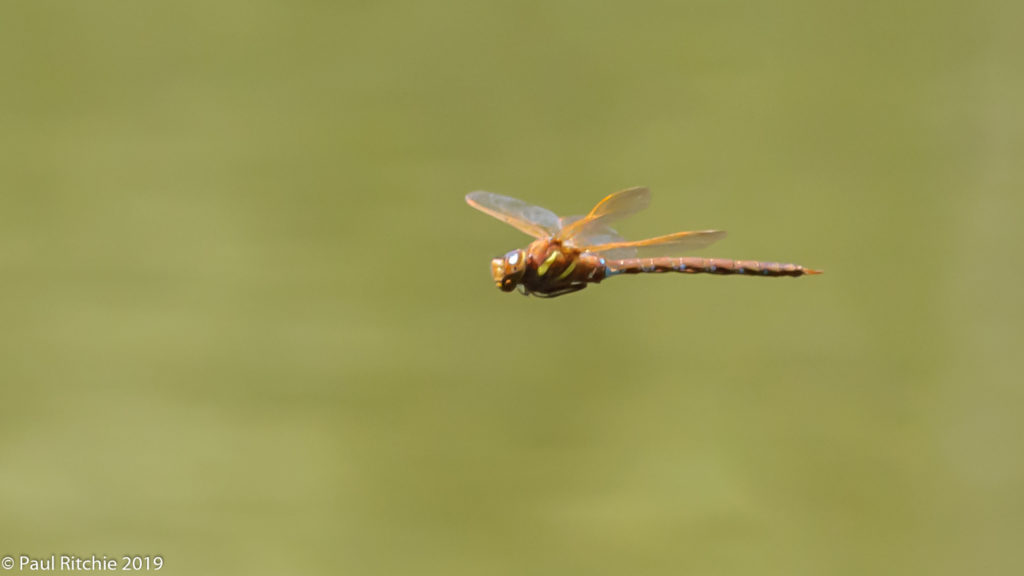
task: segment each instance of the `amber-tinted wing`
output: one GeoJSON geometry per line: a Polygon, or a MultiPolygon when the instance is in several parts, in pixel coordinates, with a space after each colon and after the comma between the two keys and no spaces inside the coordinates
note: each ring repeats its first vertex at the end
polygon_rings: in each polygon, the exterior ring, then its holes
{"type": "Polygon", "coordinates": [[[721,239],[727,234],[723,231],[711,230],[703,231],[686,231],[638,241],[614,241],[602,244],[593,244],[579,247],[586,251],[601,254],[614,259],[622,259],[619,255],[624,250],[634,250],[636,254],[643,257],[666,256],[672,256],[703,248],[721,239]]]}
{"type": "Polygon", "coordinates": [[[646,208],[650,202],[650,194],[649,189],[642,187],[628,189],[609,195],[596,205],[588,215],[562,228],[558,235],[561,240],[570,240],[581,234],[585,233],[589,228],[597,226],[607,227],[608,224],[623,217],[640,211],[646,208]]]}
{"type": "MultiPolygon", "coordinates": [[[[586,250],[588,245],[600,245],[623,242],[627,241],[617,231],[605,225],[599,223],[590,225],[583,231],[575,235],[568,244],[586,250]]],[[[637,257],[637,249],[632,247],[611,249],[601,254],[608,259],[627,259],[637,257]]],[[[560,222],[563,229],[573,223],[583,218],[582,214],[568,217],[561,217],[560,222]]]]}
{"type": "Polygon", "coordinates": [[[528,204],[518,199],[484,191],[476,191],[466,195],[466,202],[471,206],[481,211],[513,226],[523,232],[536,238],[544,238],[554,236],[561,228],[559,218],[551,211],[541,207],[528,204]]]}

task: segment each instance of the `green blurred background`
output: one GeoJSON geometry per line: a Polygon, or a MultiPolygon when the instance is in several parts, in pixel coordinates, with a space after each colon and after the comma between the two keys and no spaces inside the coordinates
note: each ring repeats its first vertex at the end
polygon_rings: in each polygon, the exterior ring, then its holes
{"type": "Polygon", "coordinates": [[[0,10],[0,519],[0,554],[161,554],[173,574],[1020,574],[1024,564],[1024,393],[1017,375],[1024,319],[1019,299],[1024,143],[1023,6],[1018,2],[487,2],[5,2],[0,10]],[[825,269],[827,275],[797,280],[667,276],[620,278],[551,302],[500,293],[489,280],[488,259],[527,243],[528,237],[465,206],[462,195],[477,188],[516,196],[566,214],[583,212],[608,193],[635,184],[653,188],[653,207],[620,227],[629,238],[700,228],[726,228],[731,236],[702,255],[789,261],[825,269]]]}

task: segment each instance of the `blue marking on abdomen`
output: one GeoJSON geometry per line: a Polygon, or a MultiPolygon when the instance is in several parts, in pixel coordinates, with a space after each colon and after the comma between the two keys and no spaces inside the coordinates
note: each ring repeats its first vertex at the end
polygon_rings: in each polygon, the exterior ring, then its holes
{"type": "Polygon", "coordinates": [[[681,271],[686,270],[686,265],[681,263],[677,265],[676,270],[681,271]]]}
{"type": "Polygon", "coordinates": [[[608,277],[617,275],[621,274],[621,271],[605,266],[605,277],[608,277]]]}

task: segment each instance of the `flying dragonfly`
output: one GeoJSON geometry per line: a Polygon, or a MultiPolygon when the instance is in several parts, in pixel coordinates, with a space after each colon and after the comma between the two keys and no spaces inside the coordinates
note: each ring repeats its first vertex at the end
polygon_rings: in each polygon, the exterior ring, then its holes
{"type": "Polygon", "coordinates": [[[610,225],[619,219],[645,209],[650,204],[650,191],[643,187],[634,187],[606,196],[585,216],[559,217],[551,211],[514,198],[484,191],[475,191],[465,197],[469,205],[514,227],[536,239],[525,248],[513,250],[491,262],[492,276],[498,288],[508,293],[519,287],[523,294],[541,297],[555,297],[581,290],[591,283],[596,284],[609,277],[625,274],[676,272],[690,274],[744,275],[773,277],[815,275],[823,272],[788,263],[691,257],[682,257],[677,254],[706,247],[725,236],[725,232],[717,230],[687,231],[636,241],[626,241],[610,225]]]}

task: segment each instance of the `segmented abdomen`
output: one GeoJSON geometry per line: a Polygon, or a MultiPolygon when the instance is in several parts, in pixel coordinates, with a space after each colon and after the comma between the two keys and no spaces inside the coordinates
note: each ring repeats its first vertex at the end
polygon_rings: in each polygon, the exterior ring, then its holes
{"type": "Polygon", "coordinates": [[[678,258],[661,257],[652,258],[617,260],[606,260],[606,277],[622,274],[657,273],[670,272],[689,273],[693,274],[702,273],[729,275],[735,274],[773,277],[786,276],[796,277],[822,273],[817,270],[808,269],[796,264],[760,261],[686,257],[678,258]]]}

